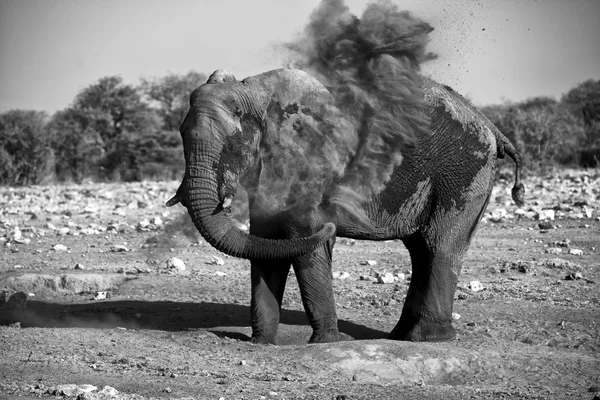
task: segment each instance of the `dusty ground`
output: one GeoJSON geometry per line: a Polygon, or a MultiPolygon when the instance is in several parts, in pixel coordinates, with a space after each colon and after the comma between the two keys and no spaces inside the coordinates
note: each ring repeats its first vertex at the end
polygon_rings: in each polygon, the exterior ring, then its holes
{"type": "Polygon", "coordinates": [[[223,256],[197,237],[181,209],[164,209],[163,204],[174,192],[178,183],[108,184],[0,189],[0,290],[7,292],[0,302],[19,291],[28,295],[19,301],[18,294],[0,307],[0,398],[76,397],[86,384],[97,387],[79,398],[312,399],[467,399],[593,399],[600,387],[600,172],[571,171],[552,176],[527,179],[528,206],[519,211],[511,204],[507,184],[500,182],[463,267],[455,303],[457,340],[437,344],[394,342],[384,339],[398,320],[410,278],[409,256],[400,242],[373,242],[338,240],[334,256],[335,290],[341,329],[347,341],[335,344],[306,345],[311,332],[304,315],[295,279],[291,275],[284,304],[279,347],[249,344],[249,262],[223,256]],[[397,277],[394,283],[377,283],[377,276],[388,272],[397,277]],[[180,269],[166,263],[175,256],[186,265],[180,269]],[[95,300],[99,292],[106,292],[108,298],[95,300]]]}

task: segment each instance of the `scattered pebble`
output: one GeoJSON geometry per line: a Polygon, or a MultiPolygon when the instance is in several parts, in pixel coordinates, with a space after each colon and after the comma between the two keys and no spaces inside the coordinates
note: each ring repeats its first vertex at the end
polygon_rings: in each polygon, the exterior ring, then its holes
{"type": "Polygon", "coordinates": [[[578,256],[582,256],[583,254],[583,250],[579,249],[577,249],[573,248],[569,250],[569,254],[578,256]]]}
{"type": "Polygon", "coordinates": [[[461,318],[460,314],[453,312],[452,315],[452,319],[455,320],[459,320],[461,318]]]}
{"type": "Polygon", "coordinates": [[[114,245],[110,247],[110,252],[126,252],[131,251],[126,246],[122,245],[114,245]]]}
{"type": "Polygon", "coordinates": [[[384,284],[388,284],[393,283],[396,279],[393,274],[388,272],[389,273],[381,274],[377,277],[379,283],[384,284]]]}
{"type": "Polygon", "coordinates": [[[469,287],[472,291],[477,292],[483,290],[484,288],[481,282],[479,281],[471,281],[469,285],[469,287]]]}
{"type": "Polygon", "coordinates": [[[350,276],[350,274],[348,272],[344,271],[345,272],[334,271],[332,274],[333,279],[341,280],[345,280],[349,278],[350,276]]]}
{"type": "Polygon", "coordinates": [[[583,275],[579,272],[569,273],[565,278],[565,280],[578,280],[583,279],[583,275]]]}
{"type": "Polygon", "coordinates": [[[94,298],[94,300],[102,300],[107,298],[107,292],[105,291],[101,291],[97,292],[94,298]]]}
{"type": "Polygon", "coordinates": [[[58,245],[53,246],[53,250],[58,251],[67,251],[67,247],[66,246],[61,244],[56,244],[58,245]]]}
{"type": "Polygon", "coordinates": [[[557,247],[553,247],[545,250],[545,253],[557,255],[562,253],[562,249],[557,247]]]}
{"type": "Polygon", "coordinates": [[[226,273],[222,271],[217,271],[216,270],[215,275],[221,277],[227,276],[227,273],[226,273]]]}
{"type": "Polygon", "coordinates": [[[548,209],[544,210],[541,210],[536,216],[539,221],[554,220],[555,218],[555,211],[552,209],[548,209]]]}
{"type": "Polygon", "coordinates": [[[377,261],[373,260],[364,260],[366,261],[361,261],[360,264],[361,265],[375,266],[377,265],[377,261]]]}
{"type": "Polygon", "coordinates": [[[185,263],[180,259],[176,257],[173,257],[168,260],[167,259],[166,265],[169,270],[180,273],[185,271],[186,269],[185,263]]]}
{"type": "Polygon", "coordinates": [[[212,256],[208,264],[222,266],[225,264],[224,260],[220,257],[216,256],[212,256]]]}

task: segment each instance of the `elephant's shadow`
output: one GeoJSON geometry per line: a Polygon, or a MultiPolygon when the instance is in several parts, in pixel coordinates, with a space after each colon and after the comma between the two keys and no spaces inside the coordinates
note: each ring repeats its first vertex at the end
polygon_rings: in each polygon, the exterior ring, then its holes
{"type": "MultiPolygon", "coordinates": [[[[171,331],[208,330],[219,336],[245,340],[250,340],[250,307],[243,305],[202,302],[197,303],[187,302],[183,303],[166,301],[108,300],[85,304],[65,304],[42,301],[27,301],[27,308],[9,310],[4,307],[0,308],[0,325],[8,325],[19,321],[22,328],[33,327],[58,328],[76,327],[87,328],[110,328],[145,329],[171,331]]],[[[338,320],[339,331],[349,340],[387,338],[388,333],[374,329],[346,320],[338,320]]],[[[310,335],[311,330],[304,312],[282,309],[280,324],[286,325],[303,326],[302,333],[310,335]]],[[[299,339],[288,338],[282,342],[296,343],[299,339]]],[[[291,335],[298,334],[299,329],[293,328],[291,335]]],[[[286,332],[279,333],[285,336],[286,332]]],[[[301,339],[306,343],[306,338],[301,339]]]]}

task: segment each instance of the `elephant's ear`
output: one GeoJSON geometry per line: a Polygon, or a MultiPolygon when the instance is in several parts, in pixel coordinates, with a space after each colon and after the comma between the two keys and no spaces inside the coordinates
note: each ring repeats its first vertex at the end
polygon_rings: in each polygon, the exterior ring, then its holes
{"type": "Polygon", "coordinates": [[[224,69],[218,69],[211,74],[206,83],[209,84],[219,83],[224,82],[231,82],[236,81],[236,79],[234,75],[229,71],[224,69]]]}

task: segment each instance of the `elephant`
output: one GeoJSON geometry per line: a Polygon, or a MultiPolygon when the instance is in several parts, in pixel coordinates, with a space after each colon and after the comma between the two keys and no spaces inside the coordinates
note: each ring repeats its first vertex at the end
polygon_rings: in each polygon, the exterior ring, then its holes
{"type": "Polygon", "coordinates": [[[456,336],[452,323],[453,300],[463,259],[490,198],[498,159],[508,154],[515,162],[515,180],[511,195],[517,204],[523,204],[524,187],[521,181],[522,158],[512,144],[483,114],[451,88],[424,77],[422,87],[431,123],[430,134],[403,149],[402,162],[395,166],[381,190],[362,199],[359,206],[344,207],[343,201],[336,201],[335,173],[325,170],[319,175],[321,163],[308,161],[320,177],[310,184],[309,193],[299,191],[281,169],[288,166],[289,144],[307,136],[317,149],[324,148],[329,158],[336,158],[324,137],[328,130],[308,129],[312,126],[301,122],[309,118],[314,123],[324,123],[317,114],[324,104],[331,104],[331,93],[320,83],[302,70],[278,69],[238,81],[230,72],[216,71],[207,83],[194,90],[190,97],[190,109],[181,127],[186,169],[182,183],[167,206],[180,203],[185,206],[198,231],[216,249],[232,256],[249,259],[251,266],[251,306],[252,342],[275,344],[285,286],[291,266],[296,275],[304,308],[313,331],[309,343],[340,341],[332,283],[332,257],[336,237],[379,241],[401,239],[410,254],[412,277],[399,321],[389,335],[389,339],[415,341],[449,341],[456,336]],[[229,215],[238,184],[248,192],[250,233],[243,232],[229,215]],[[285,198],[279,195],[282,186],[287,190],[285,198]]]}

